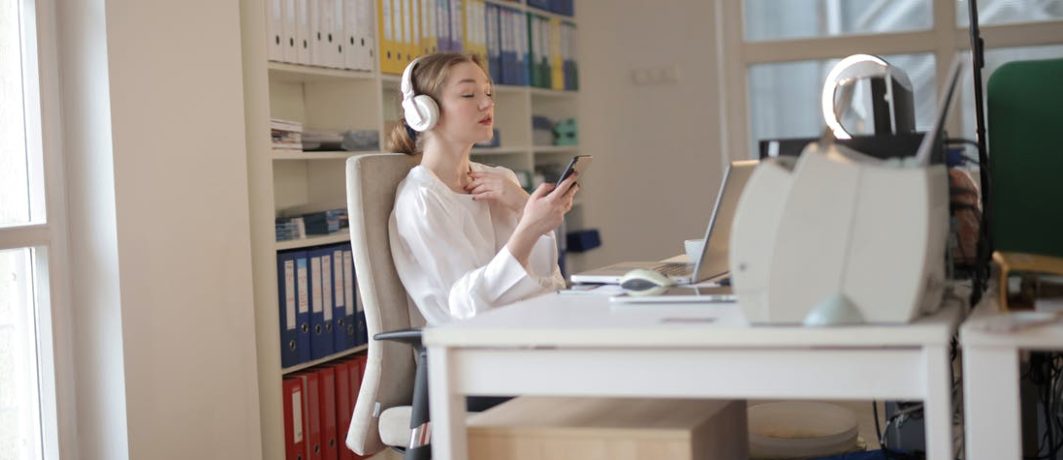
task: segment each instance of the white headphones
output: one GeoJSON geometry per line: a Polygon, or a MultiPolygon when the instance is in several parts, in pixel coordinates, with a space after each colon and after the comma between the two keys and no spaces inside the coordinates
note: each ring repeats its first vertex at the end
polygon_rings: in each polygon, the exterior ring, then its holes
{"type": "Polygon", "coordinates": [[[402,94],[402,106],[406,123],[412,129],[418,132],[428,131],[436,124],[439,118],[439,109],[437,104],[431,96],[415,94],[412,82],[412,74],[415,67],[422,58],[419,57],[411,62],[405,69],[402,76],[400,89],[402,94]]]}

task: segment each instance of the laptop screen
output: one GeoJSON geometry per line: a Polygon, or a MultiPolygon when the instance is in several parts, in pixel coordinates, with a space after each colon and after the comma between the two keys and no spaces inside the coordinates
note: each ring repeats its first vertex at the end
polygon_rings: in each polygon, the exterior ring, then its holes
{"type": "Polygon", "coordinates": [[[960,77],[968,62],[963,54],[957,54],[954,59],[949,69],[939,95],[938,109],[932,126],[924,137],[915,157],[916,164],[924,166],[929,164],[931,153],[936,145],[940,145],[946,121],[948,117],[954,96],[959,85],[960,77]]]}
{"type": "Polygon", "coordinates": [[[695,283],[724,273],[729,270],[729,243],[732,224],[740,195],[753,171],[759,162],[755,160],[731,161],[725,173],[705,237],[706,243],[703,248],[701,257],[696,261],[695,272],[693,278],[695,283]]]}

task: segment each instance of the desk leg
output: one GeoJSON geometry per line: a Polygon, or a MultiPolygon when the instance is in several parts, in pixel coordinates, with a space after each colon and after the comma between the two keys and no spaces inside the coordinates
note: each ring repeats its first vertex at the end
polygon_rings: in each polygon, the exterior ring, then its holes
{"type": "Polygon", "coordinates": [[[1021,458],[1021,436],[1018,351],[1013,348],[995,348],[967,347],[963,352],[966,440],[966,459],[971,460],[989,459],[994,460],[1017,460],[1021,458]]]}
{"type": "Polygon", "coordinates": [[[464,460],[468,459],[467,446],[465,398],[456,384],[457,378],[454,367],[455,350],[443,347],[428,347],[429,364],[429,403],[432,428],[432,451],[434,460],[464,460]]]}
{"type": "Polygon", "coordinates": [[[953,460],[952,404],[951,380],[949,370],[950,366],[947,347],[941,346],[931,346],[924,348],[927,393],[924,402],[924,416],[927,454],[927,458],[933,460],[953,460]]]}

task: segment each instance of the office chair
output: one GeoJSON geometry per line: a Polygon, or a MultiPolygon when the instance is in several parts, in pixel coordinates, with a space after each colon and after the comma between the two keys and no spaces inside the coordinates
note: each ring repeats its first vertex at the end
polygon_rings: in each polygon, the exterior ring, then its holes
{"type": "Polygon", "coordinates": [[[1063,59],[1008,62],[999,68],[989,77],[987,89],[988,138],[991,157],[990,167],[992,219],[990,225],[995,260],[1001,268],[998,288],[1001,308],[1007,309],[1007,279],[1009,271],[1063,274],[1063,239],[1058,231],[1063,225],[1063,214],[1059,210],[1059,203],[1063,202],[1063,187],[1059,186],[1058,179],[1063,170],[1063,131],[1060,120],[1063,109],[1063,59]]]}
{"type": "Polygon", "coordinates": [[[425,321],[408,297],[395,269],[389,242],[388,223],[394,204],[397,186],[419,159],[403,154],[370,154],[350,157],[346,164],[347,199],[356,279],[365,314],[369,340],[366,367],[346,440],[347,447],[362,455],[376,452],[388,446],[405,451],[405,460],[428,459],[431,455],[428,434],[427,359],[420,338],[425,321]]]}

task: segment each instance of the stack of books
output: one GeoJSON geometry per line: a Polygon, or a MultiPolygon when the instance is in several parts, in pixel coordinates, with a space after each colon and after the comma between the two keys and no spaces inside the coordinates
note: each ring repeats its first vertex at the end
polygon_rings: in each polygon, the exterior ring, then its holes
{"type": "Polygon", "coordinates": [[[276,217],[275,221],[276,241],[286,241],[306,238],[307,233],[305,223],[302,217],[276,217]]]}
{"type": "Polygon", "coordinates": [[[304,230],[306,235],[325,235],[338,232],[343,228],[347,228],[348,221],[346,208],[342,208],[304,214],[300,218],[304,223],[304,230]]]}
{"type": "Polygon", "coordinates": [[[301,123],[292,121],[277,119],[271,119],[271,130],[272,148],[276,150],[303,151],[302,138],[303,127],[301,123]]]}

